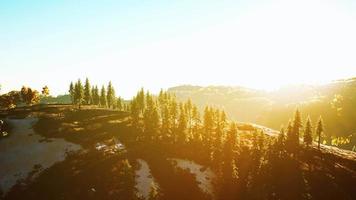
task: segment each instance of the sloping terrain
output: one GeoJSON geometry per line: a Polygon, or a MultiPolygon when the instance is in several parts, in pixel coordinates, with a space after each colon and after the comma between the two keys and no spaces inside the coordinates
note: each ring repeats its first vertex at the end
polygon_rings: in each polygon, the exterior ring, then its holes
{"type": "MultiPolygon", "coordinates": [[[[228,186],[223,186],[218,179],[219,170],[191,149],[187,149],[183,147],[173,148],[160,147],[153,143],[142,141],[137,141],[127,113],[116,111],[86,107],[81,110],[74,109],[70,106],[47,106],[42,108],[34,109],[18,110],[5,114],[13,117],[17,116],[26,120],[36,116],[38,120],[33,127],[36,135],[48,138],[38,145],[49,145],[58,138],[81,146],[82,150],[69,153],[64,160],[47,167],[39,172],[35,169],[22,179],[1,198],[8,199],[142,199],[154,196],[157,199],[226,199],[223,193],[229,190],[228,186]]],[[[302,153],[298,156],[270,162],[267,154],[263,157],[264,161],[259,164],[263,167],[257,172],[252,149],[240,150],[246,154],[241,154],[237,160],[239,168],[239,180],[246,180],[245,184],[238,184],[238,191],[244,195],[235,194],[241,199],[315,199],[352,199],[356,198],[354,187],[356,183],[356,162],[353,152],[349,158],[344,156],[345,151],[333,148],[330,152],[326,152],[328,148],[323,145],[323,151],[306,154],[302,153]],[[311,154],[314,158],[307,158],[311,154]],[[266,170],[272,173],[265,174],[266,170]],[[247,177],[243,179],[245,173],[247,177]]],[[[252,136],[248,131],[241,131],[241,140],[249,141],[252,136]]],[[[259,125],[257,129],[262,129],[271,135],[276,136],[277,132],[259,125]]]]}
{"type": "Polygon", "coordinates": [[[356,124],[354,120],[356,116],[355,108],[356,104],[356,78],[350,79],[338,80],[333,82],[320,85],[294,85],[267,92],[242,87],[212,86],[205,87],[184,85],[171,88],[168,91],[175,94],[179,100],[185,100],[189,98],[202,109],[207,105],[212,105],[223,108],[231,119],[243,122],[251,122],[273,128],[279,130],[282,124],[286,125],[297,107],[301,112],[304,119],[309,115],[315,124],[318,119],[321,115],[326,125],[325,135],[326,134],[325,140],[328,145],[336,145],[341,148],[351,150],[356,148],[356,124]]]}

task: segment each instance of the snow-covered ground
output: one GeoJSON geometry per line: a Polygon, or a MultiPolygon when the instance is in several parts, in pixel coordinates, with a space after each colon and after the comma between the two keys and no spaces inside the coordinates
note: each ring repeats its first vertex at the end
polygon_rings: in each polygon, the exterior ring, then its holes
{"type": "Polygon", "coordinates": [[[188,170],[193,174],[194,174],[198,183],[199,188],[204,192],[214,197],[213,183],[212,182],[215,177],[215,175],[211,169],[198,164],[193,161],[185,160],[181,159],[177,159],[173,158],[175,159],[170,159],[176,167],[178,167],[182,169],[188,170]]]}
{"type": "Polygon", "coordinates": [[[151,185],[154,184],[158,189],[159,187],[159,186],[157,182],[155,180],[151,173],[149,166],[146,161],[145,161],[141,159],[137,159],[138,164],[139,162],[140,167],[137,171],[136,169],[136,188],[138,192],[138,195],[143,197],[146,199],[148,199],[150,191],[151,191],[151,185]]]}
{"type": "Polygon", "coordinates": [[[52,139],[48,140],[40,135],[35,134],[31,126],[36,123],[38,119],[30,117],[23,119],[7,119],[7,122],[13,127],[8,137],[0,140],[0,188],[5,194],[18,180],[26,178],[29,172],[33,170],[35,165],[40,165],[42,170],[51,166],[55,163],[64,160],[68,151],[76,151],[82,148],[81,146],[68,142],[63,139],[52,139]]]}

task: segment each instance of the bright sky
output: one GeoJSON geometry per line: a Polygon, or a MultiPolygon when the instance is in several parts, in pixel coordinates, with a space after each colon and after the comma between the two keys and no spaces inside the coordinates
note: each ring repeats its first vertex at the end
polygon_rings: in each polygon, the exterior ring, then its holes
{"type": "Polygon", "coordinates": [[[13,0],[0,2],[0,68],[2,92],[12,89],[18,89],[24,84],[38,89],[47,84],[54,95],[66,93],[70,81],[87,77],[99,85],[112,80],[118,94],[129,99],[142,86],[153,91],[182,84],[205,85],[239,85],[262,89],[273,89],[286,84],[305,83],[318,83],[340,78],[356,76],[356,0],[320,0],[242,1],[230,0],[224,1],[208,0],[200,1],[188,0],[170,1],[166,0],[138,1],[130,0],[126,2],[114,0],[92,1],[87,0],[75,1],[25,1],[13,0]]]}

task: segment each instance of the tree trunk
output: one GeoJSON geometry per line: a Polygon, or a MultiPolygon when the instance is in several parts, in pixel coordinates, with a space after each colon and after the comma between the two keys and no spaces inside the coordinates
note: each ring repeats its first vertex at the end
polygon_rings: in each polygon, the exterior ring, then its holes
{"type": "Polygon", "coordinates": [[[320,150],[321,136],[319,133],[318,140],[318,149],[320,150]]]}

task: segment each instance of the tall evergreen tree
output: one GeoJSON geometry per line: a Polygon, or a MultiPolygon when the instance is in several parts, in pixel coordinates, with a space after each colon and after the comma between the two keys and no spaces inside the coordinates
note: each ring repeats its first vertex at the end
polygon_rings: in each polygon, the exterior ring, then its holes
{"type": "Polygon", "coordinates": [[[226,121],[226,115],[224,111],[221,111],[217,109],[216,110],[214,113],[215,117],[214,118],[216,126],[215,127],[214,142],[212,145],[213,153],[212,158],[216,163],[220,163],[221,155],[222,144],[224,131],[225,131],[226,121]]]}
{"type": "MultiPolygon", "coordinates": [[[[176,131],[177,127],[178,115],[178,105],[176,99],[173,97],[170,102],[169,107],[170,116],[171,120],[170,118],[171,126],[171,130],[170,132],[174,135],[176,131]]],[[[175,139],[174,136],[173,139],[175,139]]]]}
{"type": "Polygon", "coordinates": [[[138,92],[136,97],[137,101],[137,105],[140,112],[141,117],[142,116],[144,112],[145,108],[145,95],[144,90],[142,87],[141,90],[138,92]]]}
{"type": "Polygon", "coordinates": [[[185,107],[186,117],[187,117],[188,135],[190,137],[192,137],[193,118],[192,116],[193,106],[191,100],[192,99],[188,99],[184,106],[185,107]]]}
{"type": "Polygon", "coordinates": [[[169,105],[166,103],[163,107],[161,113],[162,123],[161,128],[161,132],[165,138],[169,138],[171,135],[171,118],[169,110],[169,105]]]}
{"type": "Polygon", "coordinates": [[[198,130],[200,126],[201,121],[200,118],[200,114],[196,105],[193,105],[192,114],[193,125],[192,132],[193,136],[195,139],[199,139],[200,134],[199,134],[198,130]]]}
{"type": "Polygon", "coordinates": [[[83,86],[80,79],[79,78],[75,86],[74,91],[75,91],[74,94],[74,98],[75,104],[77,104],[79,108],[80,109],[82,102],[83,104],[84,98],[84,91],[83,86]]]}
{"type": "Polygon", "coordinates": [[[132,125],[134,128],[139,129],[140,127],[140,110],[138,104],[138,102],[136,98],[133,98],[131,102],[130,103],[130,108],[131,106],[130,110],[132,125]]]}
{"type": "Polygon", "coordinates": [[[105,88],[106,87],[102,86],[100,97],[100,106],[103,107],[107,107],[107,103],[106,94],[105,88]]]}
{"type": "Polygon", "coordinates": [[[299,140],[300,130],[302,126],[302,122],[301,115],[300,111],[297,109],[294,116],[293,125],[293,136],[292,141],[296,147],[299,145],[299,140]]]}
{"type": "Polygon", "coordinates": [[[95,93],[95,86],[92,86],[91,89],[91,99],[90,100],[91,104],[95,105],[94,99],[95,93]]]}
{"type": "Polygon", "coordinates": [[[88,78],[86,78],[84,88],[84,103],[88,105],[91,104],[91,88],[90,83],[88,78]]]}
{"type": "Polygon", "coordinates": [[[112,108],[115,101],[115,91],[113,86],[112,85],[111,81],[110,81],[107,88],[107,95],[106,100],[107,98],[107,104],[108,108],[112,108]]]}
{"type": "Polygon", "coordinates": [[[152,96],[151,96],[148,91],[145,98],[146,100],[146,108],[144,111],[144,120],[143,118],[145,134],[147,134],[148,135],[150,139],[154,139],[157,136],[159,128],[159,116],[156,104],[155,103],[152,96]]]}
{"type": "Polygon", "coordinates": [[[278,136],[278,144],[281,146],[279,147],[284,147],[286,138],[285,133],[284,127],[282,125],[280,132],[280,134],[278,136]]]}
{"type": "Polygon", "coordinates": [[[118,97],[117,100],[116,105],[116,107],[120,112],[123,108],[123,101],[121,97],[118,97]]]}
{"type": "Polygon", "coordinates": [[[75,103],[74,98],[75,90],[73,82],[71,82],[69,88],[69,93],[71,100],[72,104],[74,104],[75,103]]]}
{"type": "Polygon", "coordinates": [[[203,139],[205,140],[204,143],[205,145],[210,146],[210,144],[213,132],[214,124],[214,114],[212,108],[211,108],[207,106],[206,108],[205,106],[203,120],[204,135],[203,139]]]}
{"type": "Polygon", "coordinates": [[[222,150],[222,157],[223,155],[222,164],[222,184],[224,189],[228,190],[228,194],[232,188],[234,179],[236,175],[235,168],[235,164],[234,159],[236,150],[237,138],[237,127],[235,123],[231,123],[226,134],[226,138],[223,145],[222,150]]]}
{"type": "Polygon", "coordinates": [[[179,110],[178,128],[177,139],[180,143],[184,143],[186,141],[187,137],[187,118],[186,113],[184,107],[185,106],[181,103],[180,102],[179,108],[180,112],[179,110]]]}
{"type": "Polygon", "coordinates": [[[94,91],[92,95],[93,97],[93,104],[97,105],[98,107],[100,104],[100,100],[99,89],[97,85],[94,87],[94,91]]]}
{"type": "Polygon", "coordinates": [[[307,147],[312,144],[312,126],[310,117],[308,116],[305,126],[305,128],[303,140],[305,144],[307,147]]]}
{"type": "Polygon", "coordinates": [[[286,141],[286,146],[289,151],[293,151],[295,148],[296,147],[295,144],[294,139],[295,141],[295,136],[293,130],[293,126],[291,120],[289,120],[287,128],[286,141]]]}
{"type": "Polygon", "coordinates": [[[318,138],[318,149],[320,149],[320,147],[322,136],[324,131],[324,127],[322,118],[320,115],[320,117],[317,124],[316,130],[316,134],[318,138]]]}

